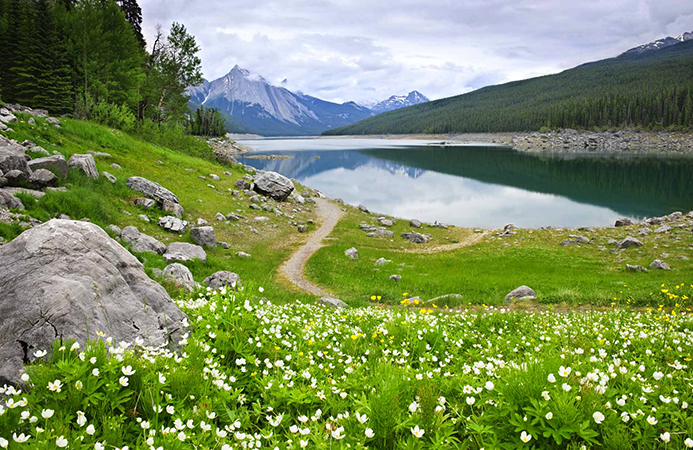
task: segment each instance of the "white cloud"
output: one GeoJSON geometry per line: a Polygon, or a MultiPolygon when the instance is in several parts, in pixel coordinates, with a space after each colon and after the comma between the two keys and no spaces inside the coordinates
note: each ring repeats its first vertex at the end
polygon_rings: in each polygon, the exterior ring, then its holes
{"type": "Polygon", "coordinates": [[[283,0],[238,0],[231,2],[216,0],[140,0],[144,15],[144,31],[150,42],[157,22],[167,27],[174,21],[183,22],[201,45],[204,74],[209,79],[220,77],[237,64],[277,84],[286,77],[290,88],[331,101],[360,101],[377,100],[416,89],[433,99],[459,94],[482,86],[560,71],[584,62],[614,56],[631,47],[665,36],[693,30],[693,3],[688,0],[439,0],[283,0]]]}

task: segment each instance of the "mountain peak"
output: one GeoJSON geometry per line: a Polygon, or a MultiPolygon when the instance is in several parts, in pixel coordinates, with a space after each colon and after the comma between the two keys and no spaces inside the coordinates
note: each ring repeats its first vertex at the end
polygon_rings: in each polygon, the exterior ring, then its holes
{"type": "Polygon", "coordinates": [[[674,38],[675,37],[668,36],[649,43],[632,48],[621,54],[621,56],[628,55],[636,55],[651,51],[658,50],[691,40],[693,40],[693,32],[684,32],[684,33],[674,38]]]}
{"type": "Polygon", "coordinates": [[[430,101],[426,96],[415,90],[405,95],[393,95],[386,100],[380,102],[371,108],[376,113],[382,113],[430,101]]]}

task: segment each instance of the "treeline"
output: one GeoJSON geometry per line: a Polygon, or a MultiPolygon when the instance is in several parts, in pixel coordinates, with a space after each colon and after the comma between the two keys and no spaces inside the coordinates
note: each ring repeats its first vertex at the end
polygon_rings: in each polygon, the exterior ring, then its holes
{"type": "Polygon", "coordinates": [[[557,74],[483,88],[466,94],[427,103],[379,115],[349,126],[329,131],[324,134],[392,134],[535,131],[544,128],[573,128],[577,129],[630,128],[685,130],[693,129],[693,40],[664,49],[635,56],[623,56],[584,65],[557,74]]]}
{"type": "Polygon", "coordinates": [[[198,107],[192,115],[187,126],[192,134],[202,136],[222,136],[226,134],[225,120],[219,111],[213,108],[198,107]]]}
{"type": "Polygon", "coordinates": [[[201,62],[197,55],[200,49],[195,39],[182,24],[174,23],[167,33],[159,26],[154,40],[148,48],[142,34],[142,11],[136,0],[0,0],[0,97],[3,101],[47,110],[56,115],[67,114],[80,119],[92,120],[125,130],[138,130],[150,135],[155,130],[184,132],[190,121],[185,88],[202,83],[201,62]]]}

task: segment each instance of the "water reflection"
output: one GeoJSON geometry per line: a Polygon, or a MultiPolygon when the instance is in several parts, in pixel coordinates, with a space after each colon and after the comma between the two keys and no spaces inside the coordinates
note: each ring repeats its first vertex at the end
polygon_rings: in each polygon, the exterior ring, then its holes
{"type": "Polygon", "coordinates": [[[293,140],[248,141],[243,143],[266,153],[289,155],[292,159],[264,160],[244,158],[242,162],[261,169],[276,171],[320,190],[330,197],[339,197],[352,204],[363,204],[373,210],[397,216],[474,227],[499,227],[510,221],[524,227],[555,226],[587,226],[610,225],[617,216],[637,218],[693,209],[693,158],[620,157],[596,157],[592,155],[548,155],[534,156],[499,147],[445,147],[431,146],[426,142],[344,139],[293,140]]]}

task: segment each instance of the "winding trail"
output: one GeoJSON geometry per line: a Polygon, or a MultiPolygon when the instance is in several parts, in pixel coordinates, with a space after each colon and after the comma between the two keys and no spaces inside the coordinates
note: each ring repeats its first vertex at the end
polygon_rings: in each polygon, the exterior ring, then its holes
{"type": "Polygon", "coordinates": [[[322,222],[319,228],[310,236],[309,240],[284,263],[279,270],[296,286],[308,292],[317,296],[327,296],[330,294],[320,287],[313,284],[306,280],[303,275],[305,266],[310,257],[319,249],[324,246],[322,240],[330,234],[344,213],[339,206],[322,198],[316,198],[317,210],[316,212],[318,217],[322,222]]]}

